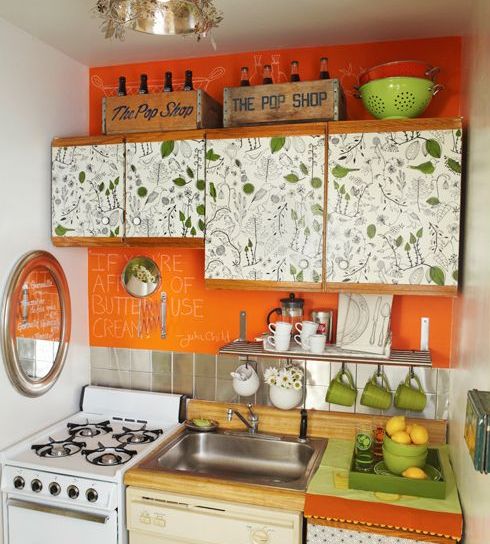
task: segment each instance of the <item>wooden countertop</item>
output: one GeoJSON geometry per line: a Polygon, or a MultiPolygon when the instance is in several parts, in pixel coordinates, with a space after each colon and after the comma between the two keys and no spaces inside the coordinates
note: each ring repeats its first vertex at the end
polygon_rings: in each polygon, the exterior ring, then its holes
{"type": "MultiPolygon", "coordinates": [[[[181,493],[197,496],[253,505],[303,512],[306,498],[305,492],[236,482],[203,476],[198,476],[161,470],[150,470],[142,467],[143,460],[125,473],[124,481],[126,485],[157,490],[181,493]]],[[[308,435],[314,438],[354,438],[356,426],[360,423],[383,424],[389,418],[382,416],[375,416],[308,410],[308,435]]],[[[298,436],[300,417],[299,410],[282,411],[271,407],[258,405],[253,408],[259,417],[260,432],[298,436]]],[[[246,405],[218,403],[207,401],[191,400],[188,404],[188,418],[207,417],[218,421],[220,428],[235,430],[243,430],[243,424],[235,418],[230,422],[226,421],[226,413],[229,405],[245,414],[247,410],[246,405]]],[[[432,444],[446,443],[447,424],[445,420],[424,420],[424,425],[428,428],[432,444]]],[[[387,529],[386,534],[399,537],[417,539],[440,544],[454,541],[437,537],[413,535],[402,530],[387,529]]],[[[327,511],[321,523],[357,530],[366,530],[356,525],[329,520],[327,511]]],[[[373,527],[370,530],[384,534],[383,528],[373,527]]],[[[170,436],[169,441],[183,431],[183,427],[170,436]]]]}

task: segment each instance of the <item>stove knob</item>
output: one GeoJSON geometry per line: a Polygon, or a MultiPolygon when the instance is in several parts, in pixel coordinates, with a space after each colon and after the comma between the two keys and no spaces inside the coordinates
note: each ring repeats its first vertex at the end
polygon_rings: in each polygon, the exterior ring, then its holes
{"type": "Polygon", "coordinates": [[[61,490],[61,489],[60,485],[56,482],[51,482],[49,486],[49,491],[51,495],[56,496],[60,494],[61,490]]]}
{"type": "Polygon", "coordinates": [[[42,488],[43,488],[42,483],[39,479],[35,479],[31,481],[31,489],[36,493],[37,493],[41,492],[42,488]]]}
{"type": "Polygon", "coordinates": [[[86,492],[86,498],[89,502],[94,503],[98,500],[98,494],[96,490],[92,488],[89,488],[86,492]]]}
{"type": "Polygon", "coordinates": [[[79,490],[77,486],[72,485],[67,488],[67,492],[68,496],[70,499],[74,499],[78,498],[79,494],[79,490]]]}
{"type": "Polygon", "coordinates": [[[16,489],[23,489],[25,485],[25,480],[20,476],[16,476],[13,481],[13,484],[16,489]]]}

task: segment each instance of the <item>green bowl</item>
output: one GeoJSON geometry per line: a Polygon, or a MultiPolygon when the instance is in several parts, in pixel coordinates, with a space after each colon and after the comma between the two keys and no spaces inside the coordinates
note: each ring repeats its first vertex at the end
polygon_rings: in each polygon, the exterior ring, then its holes
{"type": "Polygon", "coordinates": [[[407,469],[411,467],[417,467],[422,468],[426,464],[427,454],[428,454],[427,450],[419,455],[411,456],[405,456],[394,454],[388,451],[384,445],[383,448],[383,459],[388,470],[393,473],[399,475],[407,469]]]}
{"type": "Polygon", "coordinates": [[[371,81],[361,86],[359,92],[361,98],[366,109],[375,117],[379,119],[396,119],[411,118],[420,116],[428,106],[432,98],[441,88],[432,81],[428,79],[409,77],[389,77],[371,81]]]}
{"type": "Polygon", "coordinates": [[[421,445],[410,444],[408,445],[395,442],[385,434],[383,441],[384,448],[389,452],[396,455],[407,457],[412,457],[420,455],[427,452],[428,446],[427,444],[421,445]]]}

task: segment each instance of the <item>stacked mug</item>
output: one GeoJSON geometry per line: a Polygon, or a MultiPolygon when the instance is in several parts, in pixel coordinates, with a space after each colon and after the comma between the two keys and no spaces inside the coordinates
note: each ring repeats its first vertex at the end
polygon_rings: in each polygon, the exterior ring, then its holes
{"type": "Polygon", "coordinates": [[[306,351],[317,354],[321,354],[324,352],[327,338],[324,333],[318,334],[319,323],[312,321],[303,321],[296,324],[295,327],[296,331],[300,333],[295,335],[294,338],[295,342],[301,346],[306,351]]]}
{"type": "Polygon", "coordinates": [[[292,328],[292,324],[288,322],[282,321],[276,321],[278,322],[268,324],[269,329],[273,334],[273,336],[268,336],[266,339],[267,342],[274,347],[276,351],[284,352],[289,350],[292,328]]]}

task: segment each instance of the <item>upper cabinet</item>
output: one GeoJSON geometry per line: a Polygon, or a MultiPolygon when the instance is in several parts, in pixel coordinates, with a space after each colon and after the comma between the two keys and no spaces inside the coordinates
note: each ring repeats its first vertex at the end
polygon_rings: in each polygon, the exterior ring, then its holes
{"type": "Polygon", "coordinates": [[[124,181],[125,153],[123,139],[119,137],[100,137],[98,138],[74,138],[54,140],[52,150],[52,231],[53,241],[59,245],[72,245],[76,239],[82,238],[86,239],[86,245],[91,245],[119,243],[124,235],[124,181]]]}
{"type": "Polygon", "coordinates": [[[406,291],[433,294],[451,294],[457,291],[461,202],[461,164],[462,138],[461,121],[457,119],[419,119],[402,121],[330,123],[329,128],[328,151],[328,177],[326,279],[328,289],[406,291]]]}
{"type": "Polygon", "coordinates": [[[126,142],[127,175],[126,180],[126,241],[132,244],[143,244],[148,243],[164,245],[175,244],[190,247],[202,247],[204,235],[205,193],[205,144],[204,133],[199,131],[186,131],[184,140],[182,134],[148,134],[128,136],[126,142]]]}
{"type": "Polygon", "coordinates": [[[231,131],[216,131],[208,135],[206,158],[206,223],[205,272],[206,284],[211,287],[274,288],[298,287],[305,289],[321,289],[323,276],[324,216],[325,186],[325,124],[312,127],[254,128],[231,131]]]}

